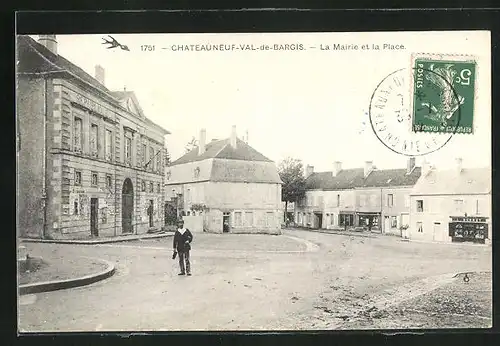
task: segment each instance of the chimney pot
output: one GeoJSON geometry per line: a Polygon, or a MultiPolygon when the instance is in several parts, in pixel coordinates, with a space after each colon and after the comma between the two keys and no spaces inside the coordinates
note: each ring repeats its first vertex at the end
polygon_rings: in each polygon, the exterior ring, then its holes
{"type": "Polygon", "coordinates": [[[366,161],[365,163],[364,172],[364,176],[365,178],[370,174],[373,169],[373,161],[366,161]]]}
{"type": "Polygon", "coordinates": [[[48,49],[53,53],[57,55],[57,42],[56,35],[40,35],[39,38],[38,42],[44,46],[48,49]]]}
{"type": "Polygon", "coordinates": [[[306,167],[305,178],[308,178],[310,175],[314,173],[314,166],[308,165],[306,167]]]}
{"type": "Polygon", "coordinates": [[[415,157],[411,157],[408,159],[407,166],[407,174],[410,174],[414,168],[415,166],[415,157]]]}
{"type": "Polygon", "coordinates": [[[334,164],[332,174],[334,177],[338,175],[338,174],[342,169],[342,163],[339,161],[335,161],[334,164]]]}
{"type": "Polygon", "coordinates": [[[455,159],[458,173],[461,173],[462,169],[463,171],[462,162],[462,158],[457,158],[455,159]]]}
{"type": "Polygon", "coordinates": [[[205,152],[206,140],[206,131],[205,129],[201,129],[200,131],[199,144],[199,155],[201,155],[205,152]]]}
{"type": "Polygon", "coordinates": [[[233,125],[232,128],[230,140],[230,144],[235,150],[236,148],[236,142],[237,144],[236,137],[236,125],[233,125]]]}
{"type": "Polygon", "coordinates": [[[95,65],[95,78],[100,84],[105,85],[105,72],[104,68],[100,65],[95,65]]]}

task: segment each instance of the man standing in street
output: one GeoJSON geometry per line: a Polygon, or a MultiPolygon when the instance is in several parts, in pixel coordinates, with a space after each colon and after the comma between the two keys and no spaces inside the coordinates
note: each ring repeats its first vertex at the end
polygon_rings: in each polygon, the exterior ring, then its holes
{"type": "Polygon", "coordinates": [[[173,243],[174,255],[174,259],[177,252],[179,256],[180,273],[177,275],[184,275],[187,273],[188,276],[191,276],[190,259],[190,254],[189,252],[191,248],[190,244],[193,240],[193,236],[189,229],[184,228],[184,221],[179,219],[178,224],[178,228],[174,235],[173,243]]]}

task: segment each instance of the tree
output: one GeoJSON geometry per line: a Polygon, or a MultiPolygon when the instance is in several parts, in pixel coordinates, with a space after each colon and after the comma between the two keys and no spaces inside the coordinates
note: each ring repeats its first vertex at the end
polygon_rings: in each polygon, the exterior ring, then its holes
{"type": "Polygon", "coordinates": [[[283,183],[282,186],[282,199],[285,203],[285,208],[284,218],[285,223],[287,219],[287,212],[288,202],[296,202],[300,199],[304,197],[305,193],[305,179],[303,173],[303,166],[300,160],[288,157],[281,162],[278,167],[278,172],[281,179],[283,183]]]}
{"type": "Polygon", "coordinates": [[[187,153],[194,149],[198,144],[198,142],[194,136],[192,138],[187,144],[185,148],[186,153],[187,153]]]}

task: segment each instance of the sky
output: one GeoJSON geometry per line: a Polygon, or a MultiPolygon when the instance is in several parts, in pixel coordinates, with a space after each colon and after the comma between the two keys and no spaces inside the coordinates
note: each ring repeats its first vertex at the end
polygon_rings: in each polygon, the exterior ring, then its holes
{"type": "MultiPolygon", "coordinates": [[[[229,138],[232,125],[236,125],[238,137],[242,137],[248,130],[248,144],[278,164],[284,157],[292,157],[314,166],[315,171],[331,171],[334,161],[341,161],[344,168],[362,167],[365,161],[372,161],[379,168],[406,168],[407,157],[390,151],[375,136],[369,122],[368,113],[371,95],[382,79],[393,71],[410,66],[411,54],[418,53],[474,54],[479,67],[476,88],[476,108],[474,116],[474,135],[456,135],[442,148],[424,158],[438,167],[446,168],[452,166],[456,157],[462,157],[464,167],[490,167],[491,143],[490,35],[486,32],[395,32],[388,33],[197,34],[112,34],[119,42],[128,46],[130,50],[106,49],[101,40],[105,35],[57,35],[58,53],[93,75],[97,63],[105,69],[105,86],[111,90],[129,90],[134,91],[146,116],[172,133],[165,140],[172,159],[180,158],[187,142],[194,136],[198,138],[200,129],[206,128],[207,140],[229,138]],[[263,44],[302,44],[305,50],[253,51],[179,51],[178,47],[193,44],[253,45],[257,47],[263,44]],[[382,44],[403,45],[403,50],[361,50],[363,44],[382,44]],[[332,44],[358,45],[358,50],[323,50],[332,44]],[[154,45],[154,51],[143,50],[145,45],[154,45]]],[[[424,157],[417,157],[418,165],[424,157]]]]}

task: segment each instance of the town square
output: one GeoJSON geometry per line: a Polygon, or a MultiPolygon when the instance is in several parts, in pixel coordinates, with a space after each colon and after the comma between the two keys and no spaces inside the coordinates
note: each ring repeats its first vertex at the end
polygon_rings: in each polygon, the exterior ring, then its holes
{"type": "Polygon", "coordinates": [[[345,330],[467,328],[491,328],[492,324],[492,203],[489,90],[489,33],[360,33],[347,39],[340,33],[332,33],[329,41],[362,47],[362,41],[384,42],[384,48],[365,53],[355,49],[319,50],[324,38],[313,34],[251,36],[213,35],[209,38],[195,35],[17,35],[17,198],[18,330],[22,332],[345,330]],[[329,69],[332,60],[362,69],[358,80],[345,69],[329,69]],[[412,82],[426,92],[405,95],[412,82]],[[458,46],[471,54],[466,59],[452,54],[458,46]],[[412,66],[427,66],[418,78],[411,74],[412,66]],[[427,41],[435,54],[417,54],[427,41]],[[202,45],[224,49],[170,49],[202,45]],[[361,54],[370,54],[375,64],[366,65],[361,54]],[[387,63],[391,57],[402,63],[398,69],[387,63]],[[295,68],[315,57],[309,69],[295,68]],[[346,84],[331,84],[332,79],[342,77],[346,84]],[[238,50],[237,46],[266,48],[238,50]],[[462,124],[469,131],[457,131],[462,124]],[[294,82],[286,78],[293,72],[294,82]]]}

